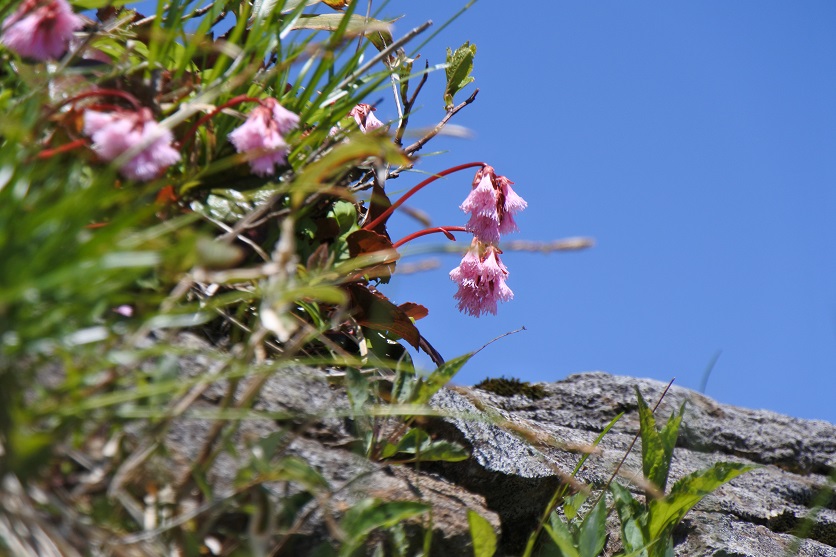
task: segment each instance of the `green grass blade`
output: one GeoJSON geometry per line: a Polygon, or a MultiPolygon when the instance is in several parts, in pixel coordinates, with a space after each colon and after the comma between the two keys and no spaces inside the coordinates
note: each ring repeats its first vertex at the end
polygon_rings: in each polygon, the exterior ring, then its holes
{"type": "MultiPolygon", "coordinates": [[[[660,490],[664,492],[674,445],[668,445],[657,428],[653,412],[647,405],[637,387],[636,392],[638,400],[638,407],[640,422],[640,431],[642,442],[642,467],[645,478],[660,490]]],[[[648,492],[647,497],[653,497],[648,492]]]]}
{"type": "Polygon", "coordinates": [[[429,401],[432,396],[451,380],[474,354],[470,353],[449,360],[440,366],[427,377],[422,379],[420,386],[413,402],[417,404],[423,404],[429,401]]]}

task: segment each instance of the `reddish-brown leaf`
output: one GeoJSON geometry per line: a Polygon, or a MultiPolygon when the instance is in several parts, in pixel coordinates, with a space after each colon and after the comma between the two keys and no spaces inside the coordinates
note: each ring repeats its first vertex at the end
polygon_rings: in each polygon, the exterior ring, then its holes
{"type": "MultiPolygon", "coordinates": [[[[387,209],[391,206],[391,202],[385,192],[382,186],[375,180],[370,198],[367,218],[367,222],[371,223],[387,209]]],[[[389,239],[384,221],[376,226],[373,230],[389,239]]]]}
{"type": "Polygon", "coordinates": [[[410,317],[413,319],[418,320],[428,315],[428,309],[422,305],[411,302],[407,302],[398,306],[408,317],[410,317]]]}
{"type": "Polygon", "coordinates": [[[420,341],[419,331],[404,311],[389,300],[379,292],[361,284],[353,283],[345,286],[352,300],[351,308],[353,317],[358,324],[376,330],[387,331],[403,339],[417,349],[420,341]]]}
{"type": "Polygon", "coordinates": [[[360,255],[369,254],[385,250],[389,250],[393,249],[393,244],[389,238],[376,232],[369,230],[359,229],[349,235],[346,239],[351,257],[356,257],[360,255]]]}
{"type": "Polygon", "coordinates": [[[336,219],[323,217],[315,220],[316,231],[313,239],[322,242],[334,240],[340,233],[339,225],[336,219]]]}
{"type": "MultiPolygon", "coordinates": [[[[394,250],[392,242],[387,237],[370,230],[359,229],[349,235],[346,239],[349,249],[349,253],[351,257],[355,257],[387,250],[394,250]]],[[[398,256],[396,251],[392,251],[393,256],[391,262],[372,266],[364,269],[363,274],[371,278],[380,278],[385,282],[394,273],[395,267],[395,260],[398,256]]]]}

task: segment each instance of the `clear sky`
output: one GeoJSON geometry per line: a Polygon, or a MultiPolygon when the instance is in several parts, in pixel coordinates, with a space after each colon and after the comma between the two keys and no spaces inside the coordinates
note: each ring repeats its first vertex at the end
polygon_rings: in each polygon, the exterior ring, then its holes
{"type": "MultiPolygon", "coordinates": [[[[421,50],[423,61],[443,63],[445,50],[469,40],[477,45],[475,85],[481,90],[476,101],[452,121],[473,131],[472,139],[442,139],[431,143],[427,151],[448,150],[421,160],[418,169],[429,173],[468,161],[485,160],[513,180],[530,207],[517,218],[522,231],[513,238],[544,241],[573,236],[593,236],[597,246],[585,252],[543,255],[507,252],[503,256],[516,299],[499,307],[499,315],[475,318],[458,313],[453,296],[456,288],[446,275],[459,262],[456,255],[442,255],[438,271],[397,277],[382,290],[396,302],[415,301],[431,310],[418,326],[447,359],[475,349],[497,336],[525,325],[526,331],[501,339],[476,355],[455,380],[468,385],[490,376],[509,375],[531,381],[556,381],[573,373],[593,370],[662,380],[697,389],[710,362],[720,352],[705,393],[721,402],[836,422],[836,22],[836,3],[826,0],[787,3],[765,0],[677,2],[531,2],[521,8],[490,0],[481,0],[421,50]]],[[[465,224],[459,208],[473,178],[469,172],[432,185],[411,200],[411,205],[430,214],[436,224],[465,224]]],[[[390,1],[380,16],[406,16],[395,24],[396,37],[429,18],[437,28],[464,4],[463,0],[390,1]]],[[[412,122],[430,125],[443,115],[443,73],[432,74],[412,122]]],[[[378,106],[377,116],[386,122],[397,116],[390,92],[366,100],[378,106]]],[[[386,185],[393,197],[423,179],[422,175],[407,175],[386,185]]],[[[417,228],[413,221],[394,217],[389,230],[395,239],[417,228]]],[[[431,237],[415,243],[437,245],[443,240],[431,237]]]]}
{"type": "MultiPolygon", "coordinates": [[[[396,279],[384,291],[398,302],[413,301],[427,305],[431,315],[418,323],[424,335],[448,358],[477,348],[494,337],[524,325],[528,330],[499,340],[477,355],[455,379],[462,385],[505,374],[532,381],[555,381],[577,372],[596,370],[662,380],[697,389],[712,358],[721,351],[705,393],[723,402],[836,422],[836,2],[564,2],[530,3],[525,10],[490,0],[481,0],[421,51],[431,64],[443,62],[444,48],[470,40],[477,45],[475,74],[478,100],[453,120],[473,131],[473,139],[437,141],[448,153],[426,158],[419,167],[430,172],[470,160],[484,160],[513,180],[530,207],[517,218],[521,231],[516,238],[544,241],[578,235],[594,237],[598,245],[582,253],[541,255],[507,252],[503,257],[515,297],[494,316],[475,318],[458,313],[452,296],[456,287],[445,274],[459,262],[455,255],[441,256],[441,270],[396,279]]],[[[412,199],[412,205],[431,214],[436,224],[463,224],[466,218],[457,208],[467,193],[470,174],[432,185],[412,199]]],[[[419,3],[394,1],[383,12],[408,16],[396,24],[397,36],[426,18],[441,24],[465,2],[430,0],[419,3]]],[[[429,123],[441,116],[443,74],[436,74],[423,97],[419,121],[429,123]]],[[[381,92],[378,116],[385,120],[397,116],[390,95],[381,92]]],[[[417,175],[388,183],[391,192],[415,184],[417,175]]],[[[402,219],[404,231],[416,226],[402,219]]]]}

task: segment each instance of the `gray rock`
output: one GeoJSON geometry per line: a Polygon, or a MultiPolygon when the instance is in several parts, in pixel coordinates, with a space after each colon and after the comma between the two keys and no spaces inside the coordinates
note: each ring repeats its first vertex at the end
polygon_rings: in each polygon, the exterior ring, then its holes
{"type": "MultiPolygon", "coordinates": [[[[205,475],[217,499],[240,496],[242,490],[236,487],[236,475],[250,460],[259,441],[284,430],[286,434],[280,443],[276,458],[296,457],[318,472],[330,486],[298,513],[304,517],[280,554],[302,556],[314,553],[323,542],[334,542],[334,527],[350,508],[370,496],[385,502],[420,501],[431,506],[432,556],[467,555],[473,552],[467,513],[470,509],[484,517],[498,532],[501,526],[498,516],[487,508],[483,497],[441,478],[404,466],[394,466],[373,462],[351,450],[358,445],[349,420],[337,417],[348,413],[348,400],[343,390],[330,384],[322,371],[300,366],[279,367],[266,377],[253,404],[253,409],[278,417],[274,419],[249,419],[241,422],[230,441],[234,449],[221,452],[205,475]]],[[[175,483],[188,474],[189,466],[197,460],[214,423],[206,419],[179,419],[173,421],[165,437],[165,461],[156,463],[159,481],[175,483]]],[[[303,491],[294,481],[268,481],[261,485],[271,497],[273,509],[281,509],[285,501],[303,491]]],[[[190,408],[191,412],[210,414],[229,387],[228,381],[219,381],[210,386],[190,408]]],[[[205,353],[181,362],[184,377],[197,377],[206,372],[211,357],[205,353]]],[[[423,545],[423,524],[412,520],[404,525],[414,553],[423,545]]],[[[234,399],[239,401],[246,393],[253,378],[248,378],[236,386],[234,399]]],[[[200,492],[195,488],[189,495],[200,500],[200,492]]]]}
{"type": "MultiPolygon", "coordinates": [[[[472,452],[468,460],[452,463],[423,463],[419,468],[371,462],[358,454],[354,423],[346,417],[349,404],[343,388],[330,383],[322,371],[295,366],[275,370],[262,385],[253,407],[274,419],[245,420],[230,441],[236,449],[223,454],[205,474],[219,497],[235,494],[235,474],[251,457],[253,444],[283,429],[289,432],[280,449],[280,456],[296,456],[319,472],[331,487],[326,498],[307,504],[307,516],[282,554],[307,556],[323,541],[335,539],[332,525],[352,506],[370,495],[386,501],[427,501],[433,508],[433,555],[472,555],[467,513],[470,508],[489,520],[500,536],[500,555],[518,555],[555,491],[562,483],[582,482],[598,490],[607,483],[639,430],[635,386],[652,406],[666,385],[655,381],[595,373],[573,375],[562,381],[541,385],[548,395],[537,402],[521,396],[503,397],[473,388],[442,389],[430,402],[447,417],[430,420],[425,427],[435,436],[462,443],[472,452]],[[600,433],[621,412],[625,412],[573,480],[569,474],[600,433]]],[[[836,426],[825,422],[801,420],[769,412],[725,406],[702,395],[672,386],[656,414],[660,422],[687,400],[679,442],[672,463],[669,486],[680,477],[723,460],[761,466],[714,491],[689,513],[675,532],[676,556],[705,557],[836,557],[836,496],[824,497],[836,459],[836,426]],[[805,531],[803,539],[792,534],[805,531]]],[[[197,457],[212,425],[210,421],[182,419],[174,421],[166,434],[167,460],[158,464],[162,478],[179,479],[197,457]]],[[[639,493],[641,461],[640,441],[627,457],[617,480],[639,493]]],[[[181,360],[181,373],[193,378],[217,368],[216,358],[204,355],[181,360]]],[[[194,408],[212,409],[224,397],[229,385],[222,380],[203,391],[194,408]]],[[[263,484],[276,506],[302,489],[291,480],[263,484]]],[[[610,518],[607,557],[620,550],[617,520],[610,518]]],[[[416,549],[422,540],[418,523],[405,526],[416,549]]],[[[234,389],[236,400],[246,393],[249,377],[234,389]]]]}
{"type": "MultiPolygon", "coordinates": [[[[836,426],[826,422],[795,419],[770,412],[743,409],[721,404],[690,390],[672,386],[656,414],[661,422],[688,400],[678,447],[672,462],[669,485],[682,476],[724,460],[762,466],[728,483],[703,500],[677,530],[677,556],[836,556],[836,497],[822,497],[815,515],[812,508],[817,496],[828,491],[827,471],[832,472],[836,457],[836,426]],[[801,541],[790,535],[805,517],[812,517],[807,539],[801,541]]],[[[467,403],[450,404],[450,393],[437,398],[437,407],[461,412],[470,405],[490,414],[501,433],[485,425],[463,425],[460,416],[445,419],[459,431],[450,437],[463,438],[474,447],[474,460],[465,465],[458,463],[444,466],[448,477],[485,496],[491,508],[503,518],[503,532],[526,531],[533,517],[538,517],[548,496],[494,498],[467,477],[491,476],[490,491],[512,494],[521,478],[540,478],[542,491],[551,492],[553,488],[543,471],[551,467],[570,473],[584,448],[622,411],[624,415],[603,440],[576,478],[594,486],[604,486],[638,431],[638,415],[634,387],[638,387],[649,404],[654,404],[666,386],[658,381],[612,376],[601,372],[574,375],[556,383],[542,384],[549,396],[536,402],[521,396],[503,397],[476,389],[457,389],[467,403]],[[524,439],[534,443],[536,452],[526,453],[518,445],[524,439]],[[516,438],[511,443],[505,441],[509,434],[516,438]]],[[[622,466],[620,481],[641,475],[640,441],[622,466]]],[[[520,537],[503,538],[502,550],[511,555],[520,551],[520,537]]],[[[619,545],[608,544],[610,553],[619,545]]]]}

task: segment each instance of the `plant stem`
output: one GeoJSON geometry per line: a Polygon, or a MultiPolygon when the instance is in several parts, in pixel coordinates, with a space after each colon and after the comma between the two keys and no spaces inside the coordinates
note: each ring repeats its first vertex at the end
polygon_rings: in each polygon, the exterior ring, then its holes
{"type": "Polygon", "coordinates": [[[87,142],[83,139],[77,139],[61,146],[51,149],[47,149],[42,151],[36,155],[36,159],[42,160],[43,159],[47,159],[57,154],[69,151],[76,148],[84,146],[87,142]]]}
{"type": "Polygon", "coordinates": [[[443,233],[446,237],[452,241],[456,241],[451,232],[467,232],[466,228],[461,226],[444,226],[442,227],[434,227],[421,230],[408,235],[394,243],[392,247],[397,248],[416,238],[435,233],[443,233]]]}
{"type": "Polygon", "coordinates": [[[437,173],[416,185],[396,201],[375,219],[370,222],[365,224],[362,228],[368,230],[372,230],[387,219],[397,208],[413,195],[426,186],[440,178],[464,169],[471,168],[488,166],[483,162],[471,162],[446,169],[437,173]]]}
{"type": "Polygon", "coordinates": [[[182,143],[182,148],[188,147],[192,142],[199,127],[215,116],[223,110],[230,107],[235,106],[244,102],[260,102],[260,99],[255,98],[244,95],[241,95],[234,97],[225,103],[217,107],[213,110],[199,119],[187,133],[183,145],[182,143]]]}

